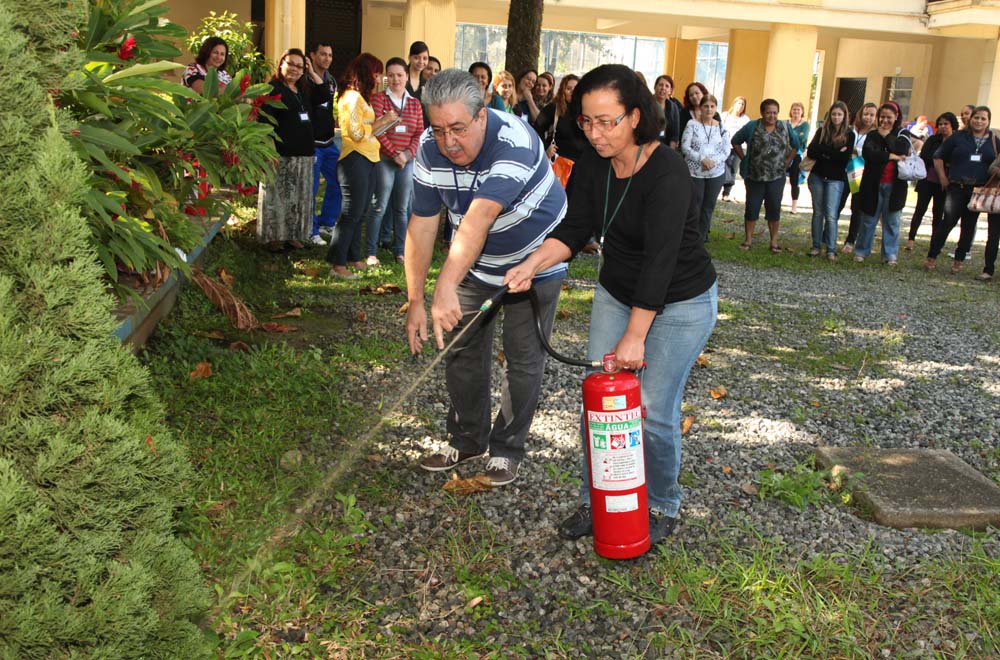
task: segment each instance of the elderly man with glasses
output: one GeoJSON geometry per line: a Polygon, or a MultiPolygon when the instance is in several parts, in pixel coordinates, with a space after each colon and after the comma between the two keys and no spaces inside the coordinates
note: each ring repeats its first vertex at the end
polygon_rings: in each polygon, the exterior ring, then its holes
{"type": "MultiPolygon", "coordinates": [[[[500,291],[506,272],[535,250],[566,213],[566,196],[552,170],[537,132],[515,116],[485,109],[481,87],[470,74],[450,68],[429,80],[421,97],[431,123],[420,142],[414,173],[413,208],[406,239],[405,264],[408,293],[407,335],[411,351],[418,354],[428,337],[424,293],[442,205],[448,208],[448,220],[455,229],[453,241],[436,283],[431,304],[431,323],[438,350],[460,333],[485,301],[500,291]]],[[[495,420],[491,420],[491,367],[496,311],[462,336],[446,357],[445,375],[450,402],[447,424],[449,444],[422,459],[419,466],[428,471],[447,471],[467,461],[490,455],[485,473],[496,487],[516,480],[539,395],[545,362],[544,350],[536,334],[535,319],[526,293],[504,296],[503,332],[504,370],[500,406],[495,420]]],[[[566,265],[561,263],[537,274],[532,285],[539,298],[541,326],[550,334],[566,265]]]]}

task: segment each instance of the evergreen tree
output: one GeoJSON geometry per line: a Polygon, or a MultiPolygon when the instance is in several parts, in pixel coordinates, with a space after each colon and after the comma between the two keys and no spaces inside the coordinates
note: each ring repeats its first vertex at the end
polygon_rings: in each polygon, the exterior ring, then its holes
{"type": "Polygon", "coordinates": [[[164,425],[162,408],[150,386],[147,373],[113,337],[112,301],[105,291],[99,266],[79,206],[87,174],[64,140],[50,96],[51,91],[73,85],[72,71],[80,71],[81,59],[73,44],[75,28],[86,25],[86,4],[76,0],[0,0],[0,181],[0,658],[204,658],[204,637],[194,622],[208,602],[201,577],[190,551],[174,536],[175,515],[192,475],[185,454],[164,425]]]}

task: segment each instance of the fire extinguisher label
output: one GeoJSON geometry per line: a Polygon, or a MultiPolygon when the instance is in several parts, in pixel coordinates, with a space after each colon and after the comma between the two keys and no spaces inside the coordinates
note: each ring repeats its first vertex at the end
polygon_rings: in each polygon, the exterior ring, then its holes
{"type": "Polygon", "coordinates": [[[641,409],[637,408],[615,412],[588,411],[588,427],[591,456],[591,482],[595,488],[610,491],[627,490],[639,487],[645,482],[641,409]]]}
{"type": "Polygon", "coordinates": [[[634,492],[629,494],[620,496],[605,496],[605,508],[608,513],[621,513],[638,510],[638,493],[634,492]]]}
{"type": "Polygon", "coordinates": [[[624,409],[627,404],[627,397],[623,395],[616,396],[608,396],[602,397],[602,409],[605,411],[615,411],[624,409]]]}

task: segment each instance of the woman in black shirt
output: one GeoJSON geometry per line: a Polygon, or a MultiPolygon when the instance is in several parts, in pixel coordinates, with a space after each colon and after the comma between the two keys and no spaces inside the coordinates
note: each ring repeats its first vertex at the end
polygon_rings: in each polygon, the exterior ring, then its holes
{"type": "Polygon", "coordinates": [[[905,246],[905,251],[912,251],[915,245],[915,239],[927,208],[933,201],[932,210],[932,227],[940,223],[943,213],[945,192],[941,185],[933,164],[933,156],[936,151],[958,128],[958,119],[952,112],[945,112],[936,119],[936,132],[926,139],[918,154],[925,164],[927,176],[916,183],[917,200],[909,228],[908,239],[905,246]]]}
{"type": "MultiPolygon", "coordinates": [[[[651,543],[657,543],[673,533],[683,493],[677,482],[681,447],[680,416],[682,394],[688,375],[714,328],[717,309],[716,273],[700,236],[697,205],[693,204],[691,179],[682,157],[658,141],[662,123],[652,95],[627,66],[604,64],[585,75],[575,91],[582,110],[577,122],[593,148],[583,153],[567,216],[536,252],[506,274],[505,282],[516,292],[528,289],[533,275],[578,253],[593,235],[598,237],[604,251],[591,316],[587,359],[598,360],[613,351],[618,366],[627,370],[647,366],[642,378],[642,396],[647,410],[645,456],[651,543]]],[[[559,525],[559,533],[567,539],[592,534],[588,470],[584,466],[581,507],[559,525]]]]}
{"type": "Polygon", "coordinates": [[[280,251],[286,245],[300,250],[311,234],[315,203],[313,193],[314,132],[310,116],[322,104],[331,101],[329,88],[312,69],[310,61],[300,49],[289,49],[280,57],[276,73],[271,79],[272,95],[279,96],[284,108],[267,105],[263,109],[275,122],[276,147],[280,157],[273,181],[262,182],[259,188],[257,234],[260,241],[267,244],[272,251],[280,251]]]}

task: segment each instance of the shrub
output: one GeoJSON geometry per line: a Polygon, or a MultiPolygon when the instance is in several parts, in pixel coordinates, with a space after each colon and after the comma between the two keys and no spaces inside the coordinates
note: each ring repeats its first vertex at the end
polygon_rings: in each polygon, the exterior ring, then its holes
{"type": "Polygon", "coordinates": [[[60,132],[48,90],[58,89],[72,72],[82,70],[83,57],[73,43],[76,26],[86,25],[86,4],[43,0],[0,0],[0,68],[4,73],[0,101],[5,109],[0,121],[0,530],[0,658],[205,658],[204,636],[195,624],[208,599],[192,553],[174,535],[174,513],[184,502],[190,469],[185,453],[165,428],[161,406],[149,384],[147,373],[113,337],[112,300],[105,292],[98,260],[80,207],[91,176],[60,132]]]}
{"type": "Polygon", "coordinates": [[[272,64],[257,51],[253,38],[254,25],[250,22],[240,23],[237,16],[226,11],[217,15],[215,11],[210,11],[208,16],[203,18],[198,28],[189,35],[186,43],[189,51],[195,56],[206,39],[213,36],[221,37],[226,41],[229,53],[229,62],[228,67],[230,71],[244,70],[249,73],[253,82],[258,83],[263,82],[269,78],[273,70],[272,64]]]}

